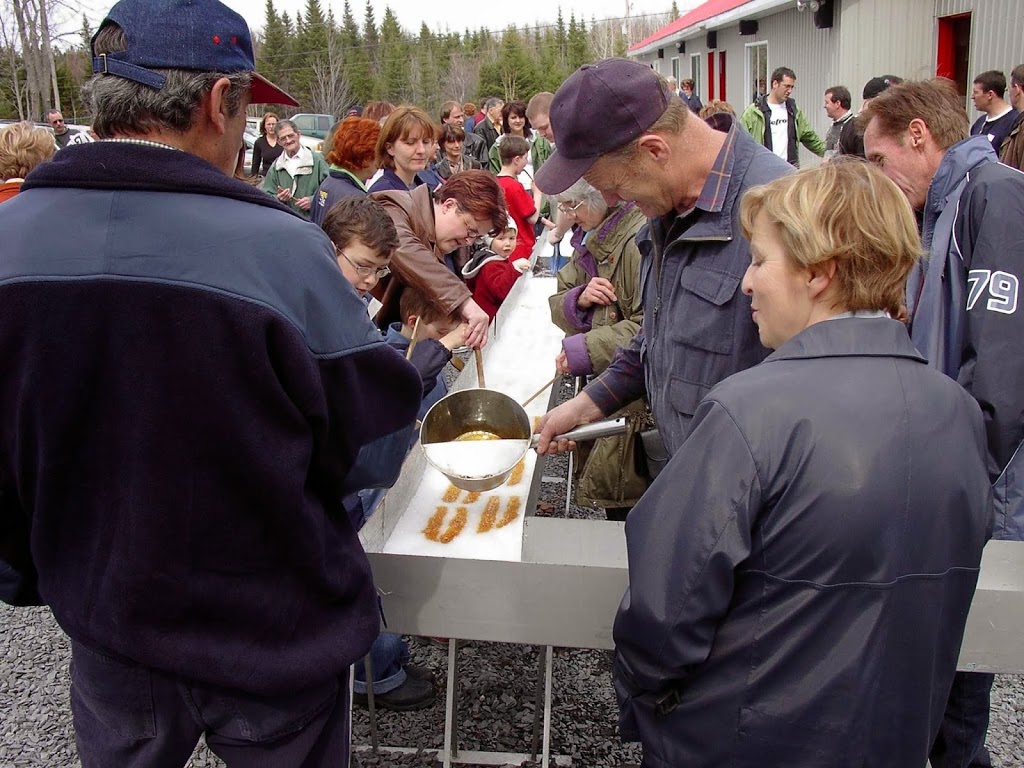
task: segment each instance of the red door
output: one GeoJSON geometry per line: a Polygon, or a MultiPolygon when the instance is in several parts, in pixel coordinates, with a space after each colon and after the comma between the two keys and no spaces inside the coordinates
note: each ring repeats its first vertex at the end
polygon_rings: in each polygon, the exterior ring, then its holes
{"type": "Polygon", "coordinates": [[[719,98],[724,101],[727,101],[726,94],[726,51],[721,51],[719,54],[719,98]]]}
{"type": "Polygon", "coordinates": [[[713,51],[708,51],[708,100],[710,101],[715,99],[715,56],[713,51]]]}
{"type": "Polygon", "coordinates": [[[953,80],[957,85],[960,94],[966,97],[970,85],[969,64],[972,17],[970,13],[938,18],[938,30],[936,75],[953,80]]]}

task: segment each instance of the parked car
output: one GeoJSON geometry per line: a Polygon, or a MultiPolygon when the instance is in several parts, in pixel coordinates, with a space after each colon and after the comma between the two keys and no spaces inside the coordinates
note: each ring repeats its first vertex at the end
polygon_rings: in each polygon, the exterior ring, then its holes
{"type": "Polygon", "coordinates": [[[304,113],[299,113],[289,118],[295,125],[302,136],[307,137],[315,137],[316,139],[323,140],[336,120],[332,115],[326,114],[304,113]]]}

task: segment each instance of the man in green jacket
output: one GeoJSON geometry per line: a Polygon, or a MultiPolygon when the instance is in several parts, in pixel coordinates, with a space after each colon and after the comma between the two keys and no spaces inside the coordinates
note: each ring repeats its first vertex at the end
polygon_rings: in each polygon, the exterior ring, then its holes
{"type": "Polygon", "coordinates": [[[795,73],[787,67],[781,67],[772,72],[770,92],[749,105],[740,117],[741,124],[755,140],[795,167],[799,167],[798,145],[802,144],[820,157],[825,154],[825,143],[815,132],[791,95],[796,81],[795,73]]]}
{"type": "Polygon", "coordinates": [[[316,192],[322,182],[329,174],[329,167],[323,155],[302,145],[299,138],[301,134],[291,120],[279,120],[277,127],[277,140],[284,150],[273,163],[263,182],[262,188],[305,218],[310,219],[312,203],[316,192]]]}

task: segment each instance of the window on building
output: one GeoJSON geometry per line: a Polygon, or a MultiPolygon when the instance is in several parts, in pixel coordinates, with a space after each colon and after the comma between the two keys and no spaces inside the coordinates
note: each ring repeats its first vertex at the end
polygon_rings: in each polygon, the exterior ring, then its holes
{"type": "Polygon", "coordinates": [[[745,66],[748,94],[744,94],[743,98],[752,101],[767,93],[767,80],[768,76],[767,57],[767,42],[746,44],[746,59],[745,66]]]}
{"type": "Polygon", "coordinates": [[[680,78],[680,73],[679,58],[674,56],[671,60],[672,70],[672,76],[678,85],[680,78]]]}
{"type": "Polygon", "coordinates": [[[703,82],[701,68],[701,54],[691,54],[690,59],[690,73],[689,77],[695,82],[695,89],[698,95],[703,95],[706,99],[706,94],[701,94],[703,82]]]}

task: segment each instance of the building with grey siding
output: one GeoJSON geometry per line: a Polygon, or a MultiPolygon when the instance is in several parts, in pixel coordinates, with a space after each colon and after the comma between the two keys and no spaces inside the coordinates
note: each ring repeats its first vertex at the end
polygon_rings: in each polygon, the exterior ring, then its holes
{"type": "MultiPolygon", "coordinates": [[[[694,79],[703,103],[715,97],[730,102],[739,114],[764,87],[762,83],[777,66],[788,66],[797,73],[797,86],[792,95],[823,138],[830,123],[823,109],[823,93],[829,86],[846,85],[854,96],[853,108],[858,110],[863,84],[873,76],[893,74],[912,79],[942,75],[957,81],[972,120],[978,116],[968,99],[973,76],[988,69],[1000,69],[1008,76],[1013,67],[1024,62],[1024,0],[813,0],[709,0],[630,48],[629,57],[647,63],[664,76],[694,79]]],[[[801,165],[812,162],[813,155],[801,147],[801,165]]]]}

